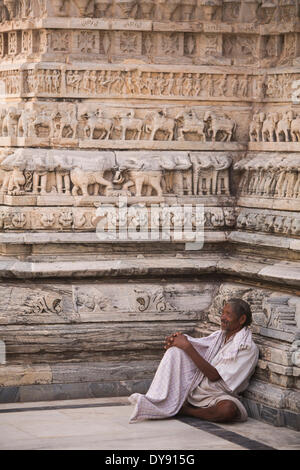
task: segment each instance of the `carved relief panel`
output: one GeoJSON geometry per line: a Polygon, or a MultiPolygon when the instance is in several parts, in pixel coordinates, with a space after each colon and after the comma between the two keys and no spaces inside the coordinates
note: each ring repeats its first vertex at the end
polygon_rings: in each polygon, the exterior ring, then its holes
{"type": "Polygon", "coordinates": [[[212,195],[230,195],[229,178],[229,168],[232,162],[231,156],[223,153],[190,152],[118,152],[114,155],[110,152],[93,152],[42,150],[37,151],[21,149],[9,155],[2,156],[0,180],[2,194],[17,195],[31,194],[36,196],[50,194],[59,198],[63,196],[82,196],[115,195],[122,194],[128,196],[159,196],[171,194],[180,196],[187,195],[207,196],[212,195]]]}
{"type": "Polygon", "coordinates": [[[300,169],[299,155],[290,153],[281,155],[279,154],[261,154],[252,156],[238,162],[234,166],[235,170],[242,171],[239,187],[240,196],[262,196],[272,198],[285,198],[298,199],[300,191],[300,176],[299,167],[300,169]]]}
{"type": "Polygon", "coordinates": [[[114,284],[106,282],[82,285],[75,283],[69,285],[59,284],[51,287],[43,284],[35,287],[31,286],[27,288],[14,283],[0,286],[1,299],[0,304],[0,323],[8,322],[8,317],[10,324],[26,323],[30,324],[41,323],[101,322],[107,322],[121,318],[127,321],[146,320],[157,320],[162,318],[166,320],[193,319],[201,319],[205,317],[205,309],[209,306],[214,289],[213,285],[205,283],[197,286],[189,282],[183,283],[161,281],[160,284],[137,282],[131,285],[127,283],[118,283],[118,290],[114,284]],[[8,308],[4,309],[5,301],[8,308]],[[189,308],[185,309],[188,303],[189,308]]]}

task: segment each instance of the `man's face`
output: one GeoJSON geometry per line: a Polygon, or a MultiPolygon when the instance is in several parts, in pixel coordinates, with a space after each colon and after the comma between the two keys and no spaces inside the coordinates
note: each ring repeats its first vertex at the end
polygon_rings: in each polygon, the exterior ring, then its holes
{"type": "Polygon", "coordinates": [[[221,316],[221,329],[227,332],[234,332],[239,331],[242,327],[246,319],[246,315],[241,315],[240,319],[232,310],[230,304],[225,304],[221,316]]]}

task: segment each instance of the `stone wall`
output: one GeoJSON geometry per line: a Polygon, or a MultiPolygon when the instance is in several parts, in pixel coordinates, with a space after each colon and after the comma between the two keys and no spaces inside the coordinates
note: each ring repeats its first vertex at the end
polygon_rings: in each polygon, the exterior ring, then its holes
{"type": "Polygon", "coordinates": [[[5,344],[7,362],[0,366],[0,398],[1,402],[117,395],[146,390],[163,352],[163,338],[176,329],[200,337],[218,329],[220,311],[227,298],[239,295],[251,304],[254,319],[252,329],[261,353],[258,366],[243,400],[251,416],[276,424],[300,429],[299,417],[300,275],[300,95],[299,2],[295,0],[162,0],[158,2],[138,0],[3,0],[0,5],[0,337],[5,344]]]}

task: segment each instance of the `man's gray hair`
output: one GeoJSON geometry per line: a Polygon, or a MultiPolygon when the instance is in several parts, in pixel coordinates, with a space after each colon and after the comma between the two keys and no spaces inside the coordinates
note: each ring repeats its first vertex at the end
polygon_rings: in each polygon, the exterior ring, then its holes
{"type": "Polygon", "coordinates": [[[244,326],[249,326],[252,322],[252,315],[250,305],[245,301],[241,299],[237,298],[232,298],[225,302],[227,303],[224,304],[228,304],[231,306],[232,310],[238,317],[239,319],[242,315],[246,315],[246,320],[243,325],[244,326]]]}

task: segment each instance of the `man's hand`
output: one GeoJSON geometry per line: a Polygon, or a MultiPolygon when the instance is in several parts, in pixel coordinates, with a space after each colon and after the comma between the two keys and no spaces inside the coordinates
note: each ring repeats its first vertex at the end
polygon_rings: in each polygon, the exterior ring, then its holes
{"type": "Polygon", "coordinates": [[[214,382],[220,380],[221,377],[216,369],[208,362],[195,350],[193,346],[186,337],[181,332],[177,332],[165,338],[165,345],[164,347],[167,351],[170,347],[175,346],[185,351],[188,356],[192,359],[195,364],[208,379],[214,382]]]}
{"type": "Polygon", "coordinates": [[[182,332],[177,332],[170,335],[172,336],[167,336],[165,339],[165,347],[164,347],[166,350],[173,346],[175,346],[183,350],[185,350],[189,347],[190,343],[186,337],[186,336],[181,333],[182,332]]]}

